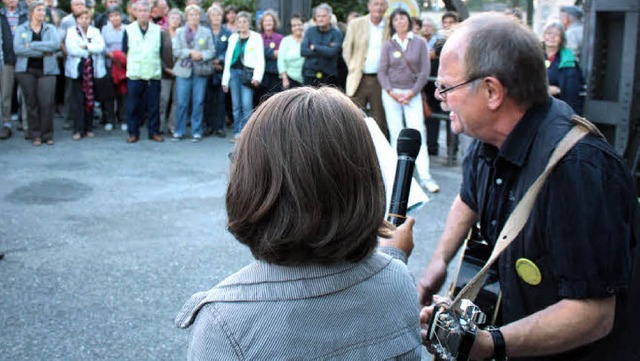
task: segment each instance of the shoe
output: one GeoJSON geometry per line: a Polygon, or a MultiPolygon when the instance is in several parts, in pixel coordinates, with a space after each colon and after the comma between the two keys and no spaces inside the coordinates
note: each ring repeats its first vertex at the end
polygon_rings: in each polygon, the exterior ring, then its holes
{"type": "Polygon", "coordinates": [[[203,134],[204,137],[207,137],[213,134],[214,134],[214,130],[210,128],[206,128],[203,134]]]}
{"type": "Polygon", "coordinates": [[[95,137],[95,134],[93,132],[89,131],[87,132],[86,133],[86,137],[91,138],[95,137]]]}
{"type": "Polygon", "coordinates": [[[159,134],[155,134],[153,135],[149,138],[149,139],[156,142],[163,142],[164,140],[159,134]]]}
{"type": "Polygon", "coordinates": [[[27,140],[32,140],[33,138],[30,133],[26,132],[24,136],[24,139],[27,140]]]}
{"type": "Polygon", "coordinates": [[[232,143],[235,143],[239,140],[240,136],[240,134],[234,134],[233,138],[230,139],[231,144],[232,143]]]}
{"type": "Polygon", "coordinates": [[[217,137],[224,138],[226,137],[226,133],[225,131],[221,129],[221,130],[216,131],[215,134],[217,137]]]}
{"type": "Polygon", "coordinates": [[[46,141],[46,144],[50,146],[53,145],[54,145],[54,140],[50,139],[46,141]]]}
{"type": "Polygon", "coordinates": [[[40,138],[35,138],[37,139],[34,139],[32,143],[34,147],[35,146],[41,146],[42,144],[42,142],[40,138]]]}
{"type": "Polygon", "coordinates": [[[140,137],[134,136],[129,136],[127,140],[127,143],[134,143],[138,142],[139,138],[140,137]]]}
{"type": "Polygon", "coordinates": [[[198,134],[194,135],[193,134],[192,142],[196,143],[201,141],[202,140],[202,136],[198,134]]]}
{"type": "Polygon", "coordinates": [[[65,121],[63,125],[63,129],[67,130],[70,129],[71,129],[72,125],[70,121],[65,121]]]}
{"type": "Polygon", "coordinates": [[[128,131],[128,127],[126,123],[122,123],[124,124],[121,124],[121,130],[124,131],[128,131]]]}
{"type": "Polygon", "coordinates": [[[11,121],[16,122],[17,122],[19,118],[18,113],[13,113],[11,116],[11,121]]]}
{"type": "Polygon", "coordinates": [[[174,142],[177,142],[181,140],[182,140],[183,136],[179,134],[174,134],[172,138],[173,143],[174,142]]]}
{"type": "Polygon", "coordinates": [[[81,140],[82,137],[80,133],[74,133],[72,137],[73,140],[76,141],[81,140]]]}
{"type": "Polygon", "coordinates": [[[436,193],[440,191],[440,188],[438,184],[431,178],[427,179],[425,179],[420,182],[420,185],[431,193],[436,193]]]}
{"type": "Polygon", "coordinates": [[[112,123],[108,123],[104,126],[104,130],[107,131],[112,131],[113,129],[113,125],[112,123]]]}
{"type": "Polygon", "coordinates": [[[5,126],[0,129],[0,139],[7,139],[11,137],[12,133],[11,129],[8,127],[5,126]]]}

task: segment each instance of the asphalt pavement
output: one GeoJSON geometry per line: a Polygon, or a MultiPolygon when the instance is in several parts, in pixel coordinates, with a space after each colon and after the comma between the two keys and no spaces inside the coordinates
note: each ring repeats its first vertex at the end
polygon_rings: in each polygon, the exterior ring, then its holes
{"type": "MultiPolygon", "coordinates": [[[[230,274],[252,261],[251,253],[226,231],[224,201],[229,165],[228,154],[233,147],[228,138],[209,137],[198,143],[189,141],[156,143],[146,139],[146,129],[142,129],[141,142],[126,145],[126,133],[116,130],[109,133],[97,128],[95,138],[72,141],[70,132],[62,129],[62,119],[56,120],[55,145],[36,147],[25,141],[21,132],[14,132],[13,138],[0,142],[0,251],[5,256],[0,261],[0,360],[180,360],[185,358],[188,332],[174,327],[173,320],[182,305],[192,293],[210,288],[230,274]]],[[[431,157],[431,172],[442,188],[426,205],[412,214],[416,221],[414,232],[416,246],[408,267],[418,277],[428,260],[443,228],[448,208],[459,190],[461,175],[460,165],[446,167],[446,157],[431,157]]],[[[440,154],[446,153],[442,137],[440,154]]]]}

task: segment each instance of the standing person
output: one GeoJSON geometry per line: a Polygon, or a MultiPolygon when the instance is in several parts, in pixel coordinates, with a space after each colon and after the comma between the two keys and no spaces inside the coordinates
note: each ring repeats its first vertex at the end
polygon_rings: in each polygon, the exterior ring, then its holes
{"type": "Polygon", "coordinates": [[[234,138],[230,141],[234,142],[240,137],[240,133],[253,111],[253,90],[260,85],[263,77],[265,65],[264,59],[262,37],[256,32],[250,30],[251,17],[249,13],[243,11],[237,14],[236,23],[239,32],[231,34],[225,60],[222,81],[223,92],[231,91],[234,123],[234,138]],[[253,69],[253,75],[249,78],[250,71],[246,68],[253,69]],[[243,71],[246,77],[243,83],[243,71]]]}
{"type": "Polygon", "coordinates": [[[172,140],[177,141],[185,136],[187,127],[188,109],[191,104],[191,124],[192,142],[198,142],[202,140],[203,132],[202,122],[203,118],[203,107],[208,75],[197,75],[195,68],[197,62],[206,63],[215,56],[215,49],[211,32],[205,27],[200,25],[202,9],[196,5],[190,5],[185,9],[186,25],[178,29],[172,41],[174,58],[176,59],[173,70],[176,77],[176,91],[177,97],[176,126],[172,140]]]}
{"type": "MultiPolygon", "coordinates": [[[[637,309],[640,286],[637,272],[638,258],[638,202],[631,175],[625,162],[600,134],[591,133],[578,142],[555,166],[537,196],[531,213],[522,230],[494,264],[499,273],[503,326],[496,330],[478,330],[469,359],[584,360],[633,360],[640,354],[635,330],[640,314],[637,309]]],[[[475,138],[464,161],[462,187],[452,206],[438,246],[418,286],[422,304],[428,304],[445,279],[447,265],[461,245],[471,226],[479,222],[483,238],[493,247],[507,219],[533,182],[542,172],[559,141],[575,124],[572,108],[548,96],[544,55],[537,36],[529,29],[504,14],[475,15],[463,22],[447,41],[442,52],[436,94],[451,115],[453,131],[466,133],[475,138]]],[[[422,311],[422,322],[429,322],[434,307],[427,307],[422,311]]]]}
{"type": "Polygon", "coordinates": [[[162,68],[160,53],[161,49],[161,30],[159,26],[149,21],[150,11],[150,4],[145,0],[139,0],[134,5],[136,18],[136,22],[126,26],[123,38],[123,51],[127,56],[127,68],[126,72],[128,85],[127,100],[127,119],[129,136],[126,142],[135,144],[140,138],[139,127],[146,112],[148,119],[148,136],[151,141],[163,142],[159,127],[159,113],[160,83],[162,68]]]}
{"type": "Polygon", "coordinates": [[[167,4],[166,0],[154,0],[153,3],[150,15],[152,22],[160,26],[162,30],[166,30],[168,26],[168,18],[167,18],[169,10],[170,10],[167,4]]]}
{"type": "Polygon", "coordinates": [[[398,137],[402,129],[406,127],[417,129],[420,133],[423,141],[416,160],[416,164],[421,186],[434,193],[439,191],[439,186],[432,177],[429,170],[429,158],[426,143],[426,135],[421,94],[422,89],[426,83],[430,72],[430,64],[426,41],[421,37],[413,34],[410,16],[406,10],[400,8],[393,11],[390,17],[392,38],[384,43],[381,54],[379,71],[377,76],[382,88],[382,99],[389,128],[391,145],[395,148],[398,137]]]}
{"type": "Polygon", "coordinates": [[[178,29],[184,24],[184,15],[179,9],[175,8],[169,11],[168,18],[168,25],[167,30],[162,30],[162,65],[163,69],[161,83],[160,108],[159,116],[160,118],[160,130],[166,134],[173,134],[175,131],[176,117],[176,105],[177,101],[176,90],[176,78],[173,69],[175,65],[175,59],[173,53],[173,47],[172,43],[178,29]]]}
{"type": "Polygon", "coordinates": [[[419,311],[413,279],[405,263],[413,247],[411,231],[412,218],[392,233],[389,222],[384,222],[385,206],[384,184],[369,131],[358,109],[349,98],[336,89],[303,87],[276,94],[259,106],[235,148],[226,196],[228,228],[239,242],[248,246],[256,260],[208,291],[196,293],[185,304],[175,319],[179,328],[191,328],[187,359],[307,360],[420,360],[422,351],[419,326],[419,311]]]}
{"type": "Polygon", "coordinates": [[[341,32],[337,29],[331,26],[332,7],[325,3],[323,3],[314,8],[313,12],[313,16],[316,26],[311,27],[305,32],[301,46],[301,54],[305,59],[303,70],[304,84],[313,86],[328,85],[338,86],[338,80],[337,57],[340,56],[343,37],[341,32]]]}
{"type": "Polygon", "coordinates": [[[304,21],[300,15],[293,15],[290,20],[291,35],[284,37],[280,45],[280,50],[277,63],[279,72],[282,78],[282,83],[284,90],[301,86],[303,82],[302,69],[304,62],[304,58],[300,55],[300,50],[303,34],[304,21]]]}
{"type": "Polygon", "coordinates": [[[549,87],[549,94],[569,104],[576,114],[582,115],[583,111],[583,97],[580,96],[583,84],[582,74],[572,51],[565,47],[566,41],[565,33],[562,24],[558,23],[550,23],[545,28],[543,34],[545,54],[549,87]]]}
{"type": "MultiPolygon", "coordinates": [[[[73,140],[79,140],[83,137],[93,138],[94,134],[92,130],[93,120],[93,111],[95,104],[97,83],[99,79],[103,79],[106,75],[104,53],[105,45],[99,30],[89,25],[91,20],[89,10],[85,9],[78,13],[76,19],[76,27],[69,30],[65,41],[65,45],[68,53],[65,63],[65,76],[72,79],[71,88],[71,107],[73,122],[73,140]]],[[[110,115],[113,116],[113,108],[110,115]]]]}
{"type": "Polygon", "coordinates": [[[210,76],[207,85],[205,108],[205,118],[211,133],[219,137],[225,137],[226,135],[224,128],[226,110],[225,93],[222,88],[222,78],[225,62],[225,58],[230,38],[232,34],[227,28],[222,25],[223,11],[219,5],[214,4],[208,9],[207,13],[213,36],[215,49],[214,68],[214,74],[210,76]]]}
{"type": "MultiPolygon", "coordinates": [[[[422,35],[427,42],[429,48],[430,68],[430,78],[423,90],[427,99],[427,103],[431,109],[432,113],[442,113],[439,101],[434,97],[435,85],[434,79],[437,75],[439,64],[439,56],[445,40],[437,33],[436,24],[430,17],[424,17],[422,24],[422,35]]],[[[427,146],[429,155],[437,156],[439,153],[439,138],[441,118],[431,117],[425,119],[427,134],[427,146]]]]}
{"type": "Polygon", "coordinates": [[[583,25],[582,20],[583,12],[578,6],[564,6],[560,8],[560,21],[564,27],[566,34],[566,47],[573,52],[574,55],[577,62],[579,62],[581,56],[583,37],[583,25]]]}
{"type": "MultiPolygon", "coordinates": [[[[103,8],[105,9],[105,13],[96,13],[94,16],[94,23],[95,27],[101,30],[109,23],[109,9],[114,8],[122,9],[122,0],[102,0],[103,8]]],[[[129,20],[128,20],[127,16],[120,11],[121,15],[121,23],[125,24],[129,24],[129,20]]]]}
{"type": "Polygon", "coordinates": [[[2,48],[3,62],[0,79],[1,105],[2,122],[0,132],[0,139],[7,139],[11,137],[12,133],[11,109],[13,96],[15,91],[15,72],[16,56],[13,45],[15,33],[18,25],[28,21],[28,14],[18,7],[18,0],[3,0],[4,7],[0,9],[0,27],[2,35],[2,48]]]}
{"type": "Polygon", "coordinates": [[[107,122],[105,125],[105,131],[112,131],[116,122],[120,122],[122,126],[126,125],[125,115],[126,101],[126,96],[119,91],[117,84],[115,84],[111,75],[114,64],[117,61],[114,56],[114,52],[118,51],[122,51],[122,43],[124,31],[123,16],[121,9],[117,7],[111,7],[104,14],[108,18],[108,22],[102,29],[101,34],[105,44],[105,60],[108,84],[103,85],[111,87],[113,96],[111,101],[104,104],[105,114],[112,115],[107,117],[107,122]],[[117,107],[117,113],[114,114],[114,107],[117,107]]]}
{"type": "Polygon", "coordinates": [[[377,77],[383,43],[389,38],[389,23],[383,18],[388,6],[388,0],[369,0],[367,4],[369,14],[355,19],[349,23],[343,46],[342,55],[349,70],[346,82],[346,94],[351,97],[357,105],[365,110],[369,104],[369,114],[376,122],[383,133],[388,139],[389,133],[386,118],[382,102],[382,89],[377,77]]]}
{"type": "Polygon", "coordinates": [[[234,33],[238,30],[236,24],[236,19],[238,12],[238,8],[233,5],[229,5],[225,7],[224,16],[224,25],[230,32],[234,33]]]}
{"type": "Polygon", "coordinates": [[[277,62],[281,43],[283,36],[276,31],[280,28],[280,23],[277,14],[274,10],[269,9],[264,11],[262,16],[259,21],[259,29],[261,32],[264,47],[265,65],[265,72],[260,86],[256,91],[256,102],[253,103],[257,104],[265,100],[272,94],[281,91],[282,87],[277,66],[277,62]]]}
{"type": "MultiPolygon", "coordinates": [[[[63,57],[66,57],[65,40],[68,28],[75,28],[76,24],[76,15],[82,10],[87,9],[85,0],[71,0],[70,3],[71,13],[62,18],[59,26],[58,27],[58,33],[61,44],[60,46],[62,50],[63,57]]],[[[65,76],[64,81],[63,116],[65,120],[64,123],[64,129],[70,129],[73,123],[72,116],[72,110],[69,109],[71,102],[71,84],[73,80],[65,76]]],[[[64,60],[61,65],[64,66],[64,60]]]]}
{"type": "Polygon", "coordinates": [[[54,54],[60,47],[60,42],[57,31],[53,25],[44,23],[46,11],[43,1],[33,1],[29,6],[29,21],[18,26],[14,39],[13,45],[16,57],[15,76],[23,90],[27,108],[27,119],[29,126],[28,132],[34,146],[40,146],[43,142],[49,145],[54,145],[53,136],[54,132],[53,119],[55,112],[55,86],[56,76],[59,72],[57,61],[54,54]]]}

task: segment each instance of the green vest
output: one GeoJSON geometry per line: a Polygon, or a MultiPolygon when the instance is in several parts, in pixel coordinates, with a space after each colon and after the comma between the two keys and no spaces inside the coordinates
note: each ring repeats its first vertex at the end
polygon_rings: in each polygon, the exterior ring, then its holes
{"type": "Polygon", "coordinates": [[[134,22],[126,26],[128,44],[127,63],[127,69],[126,74],[128,79],[141,80],[161,79],[162,74],[160,53],[161,41],[161,30],[159,26],[150,22],[147,30],[144,36],[137,22],[134,22]]]}

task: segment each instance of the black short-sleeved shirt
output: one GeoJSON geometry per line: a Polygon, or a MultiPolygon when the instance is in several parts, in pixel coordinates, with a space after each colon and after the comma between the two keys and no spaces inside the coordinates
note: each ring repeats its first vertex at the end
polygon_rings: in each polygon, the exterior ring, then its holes
{"type": "MultiPolygon", "coordinates": [[[[594,135],[589,135],[582,140],[556,165],[540,192],[528,221],[521,233],[501,256],[498,263],[503,300],[501,306],[505,323],[513,322],[543,309],[563,299],[582,299],[605,298],[614,294],[623,299],[629,286],[632,266],[632,249],[637,242],[634,233],[638,204],[631,176],[624,162],[604,139],[594,135]],[[534,286],[524,281],[516,272],[516,261],[522,258],[532,261],[538,268],[542,277],[541,282],[534,286]]],[[[573,125],[571,118],[573,111],[563,102],[550,98],[544,106],[530,108],[507,138],[501,149],[476,141],[472,144],[464,161],[461,199],[479,215],[481,231],[486,240],[494,244],[507,219],[524,194],[543,170],[555,146],[573,125]]],[[[543,359],[583,360],[590,357],[598,346],[598,342],[554,358],[536,358],[543,359]]]]}

